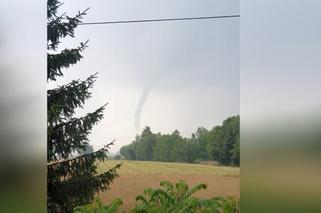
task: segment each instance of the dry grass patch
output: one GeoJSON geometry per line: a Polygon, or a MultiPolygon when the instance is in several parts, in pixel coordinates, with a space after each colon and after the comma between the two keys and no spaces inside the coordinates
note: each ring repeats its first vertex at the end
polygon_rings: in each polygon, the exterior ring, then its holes
{"type": "Polygon", "coordinates": [[[124,202],[124,209],[127,210],[133,207],[136,203],[135,199],[137,195],[142,194],[147,187],[158,188],[161,180],[167,180],[173,182],[177,182],[180,180],[184,180],[191,186],[200,183],[204,183],[208,185],[208,188],[196,194],[196,196],[203,198],[209,198],[218,195],[240,197],[240,182],[239,177],[240,169],[232,167],[214,166],[193,164],[177,163],[149,162],[145,161],[119,161],[109,160],[99,165],[99,170],[104,170],[110,168],[118,163],[122,162],[123,164],[118,173],[121,177],[116,178],[110,189],[99,194],[103,202],[109,202],[116,198],[121,198],[124,202]]]}

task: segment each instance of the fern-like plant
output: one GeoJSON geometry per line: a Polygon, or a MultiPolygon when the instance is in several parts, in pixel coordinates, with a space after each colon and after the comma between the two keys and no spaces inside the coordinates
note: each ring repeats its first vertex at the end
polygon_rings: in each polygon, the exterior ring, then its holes
{"type": "MultiPolygon", "coordinates": [[[[207,184],[198,184],[190,188],[184,181],[180,181],[174,184],[168,181],[161,181],[160,186],[162,187],[156,189],[148,188],[144,190],[144,194],[136,196],[137,205],[129,212],[134,213],[239,213],[240,211],[239,201],[231,197],[224,198],[219,196],[208,199],[201,199],[192,196],[196,193],[207,188],[207,184]]],[[[96,197],[96,201],[92,204],[91,204],[74,208],[74,213],[124,213],[126,212],[119,209],[119,208],[122,203],[121,199],[116,199],[108,205],[102,203],[100,199],[96,197]]]]}
{"type": "Polygon", "coordinates": [[[161,188],[157,189],[153,189],[149,188],[144,191],[144,195],[140,195],[136,197],[136,200],[141,202],[131,211],[134,213],[222,213],[220,212],[229,213],[239,213],[239,206],[238,201],[232,198],[215,197],[210,199],[201,199],[193,197],[192,195],[199,191],[207,188],[207,184],[197,184],[191,188],[183,181],[179,181],[178,183],[174,184],[168,181],[162,181],[160,184],[161,188]]]}

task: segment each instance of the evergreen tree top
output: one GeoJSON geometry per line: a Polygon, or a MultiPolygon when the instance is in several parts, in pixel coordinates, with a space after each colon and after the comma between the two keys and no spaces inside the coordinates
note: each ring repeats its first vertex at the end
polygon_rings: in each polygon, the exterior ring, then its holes
{"type": "MultiPolygon", "coordinates": [[[[83,154],[72,159],[72,155],[76,152],[80,153],[88,147],[89,143],[88,135],[90,134],[94,126],[103,118],[103,114],[106,104],[91,112],[82,117],[75,117],[75,110],[78,108],[84,108],[85,101],[92,97],[90,90],[93,86],[97,77],[97,72],[84,80],[74,80],[64,85],[51,89],[47,90],[47,158],[48,212],[71,212],[75,206],[87,204],[92,202],[95,194],[98,191],[107,189],[117,175],[116,171],[121,165],[117,165],[102,173],[98,173],[97,168],[97,162],[106,160],[109,147],[113,142],[107,145],[95,152],[83,154]]],[[[86,13],[88,9],[78,13],[75,17],[70,17],[65,14],[59,15],[57,11],[62,3],[57,0],[48,0],[47,14],[48,18],[47,29],[48,33],[47,40],[47,81],[55,81],[59,77],[63,77],[63,73],[72,65],[76,64],[83,58],[82,53],[87,46],[87,41],[74,48],[66,48],[59,52],[58,49],[61,39],[68,37],[74,37],[76,28],[86,13]]]]}

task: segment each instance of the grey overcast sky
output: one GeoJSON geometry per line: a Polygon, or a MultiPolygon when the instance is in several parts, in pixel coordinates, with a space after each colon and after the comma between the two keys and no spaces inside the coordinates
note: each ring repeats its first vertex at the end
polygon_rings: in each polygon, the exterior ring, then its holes
{"type": "MultiPolygon", "coordinates": [[[[134,115],[138,116],[137,107],[140,98],[145,91],[146,100],[142,104],[141,115],[136,122],[140,123],[140,132],[147,124],[154,132],[171,133],[177,128],[183,136],[189,137],[200,126],[210,128],[221,123],[228,116],[239,114],[239,19],[234,17],[229,19],[218,19],[171,22],[81,26],[77,28],[75,39],[65,39],[61,47],[74,47],[82,41],[90,40],[82,61],[65,72],[65,77],[56,83],[60,85],[78,78],[83,79],[96,72],[100,73],[94,86],[92,98],[88,100],[83,110],[79,110],[78,115],[94,110],[105,103],[109,103],[105,111],[104,118],[94,129],[90,136],[91,142],[96,149],[116,138],[116,142],[111,151],[116,152],[121,146],[131,143],[137,132],[134,115]]],[[[84,22],[184,17],[228,15],[239,14],[239,0],[164,0],[160,1],[140,0],[135,1],[123,0],[65,0],[59,12],[67,12],[71,17],[79,10],[90,8],[84,22]]]]}

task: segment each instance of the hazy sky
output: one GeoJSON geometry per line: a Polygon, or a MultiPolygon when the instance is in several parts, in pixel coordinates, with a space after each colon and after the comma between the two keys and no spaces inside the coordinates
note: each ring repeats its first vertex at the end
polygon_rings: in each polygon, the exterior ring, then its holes
{"type": "MultiPolygon", "coordinates": [[[[189,137],[199,126],[210,128],[220,123],[229,116],[239,114],[239,18],[233,18],[222,20],[208,20],[110,25],[80,26],[76,32],[76,39],[67,39],[63,41],[63,47],[73,47],[82,41],[90,40],[82,61],[65,72],[65,77],[57,82],[59,85],[78,78],[83,79],[98,71],[99,76],[94,86],[92,98],[87,101],[84,110],[79,110],[79,115],[92,111],[107,102],[110,103],[106,109],[104,118],[94,129],[90,137],[92,145],[97,149],[113,139],[117,140],[111,151],[116,151],[122,146],[131,142],[137,132],[135,125],[135,116],[139,100],[145,89],[146,101],[142,105],[140,123],[141,129],[148,124],[154,132],[170,133],[177,129],[181,132],[183,136],[189,137]]],[[[239,14],[239,1],[233,0],[210,0],[206,1],[192,0],[171,1],[173,0],[152,1],[148,0],[130,1],[111,0],[107,1],[66,0],[60,11],[65,11],[71,16],[79,10],[90,8],[84,22],[162,18],[226,15],[239,14]]]]}
{"type": "MultiPolygon", "coordinates": [[[[141,126],[150,125],[153,131],[170,132],[177,128],[187,137],[199,126],[212,127],[228,116],[239,112],[239,19],[234,19],[179,22],[134,24],[128,25],[84,26],[77,28],[76,39],[63,41],[66,46],[73,47],[90,38],[89,48],[85,51],[84,60],[65,72],[66,76],[59,84],[78,78],[84,79],[94,72],[99,72],[99,78],[95,85],[92,98],[87,102],[86,107],[80,114],[94,110],[106,102],[110,103],[106,110],[104,119],[94,130],[91,136],[92,142],[98,148],[112,139],[118,139],[113,151],[132,141],[136,132],[134,118],[138,101],[145,87],[152,87],[143,108],[141,126]]],[[[271,117],[271,114],[278,115],[313,108],[320,109],[320,49],[321,27],[319,27],[321,1],[317,0],[302,1],[298,0],[241,0],[241,65],[241,104],[242,123],[253,119],[260,120],[262,116],[271,117]]],[[[24,97],[23,109],[28,109],[28,113],[15,110],[9,115],[17,119],[12,124],[16,129],[18,123],[27,129],[26,133],[34,132],[41,133],[41,137],[30,136],[30,141],[38,146],[24,146],[46,149],[46,128],[46,1],[37,0],[33,1],[1,0],[0,43],[1,65],[11,67],[5,70],[1,78],[6,86],[1,92],[1,100],[5,102],[18,97],[24,97]]],[[[85,21],[104,21],[130,19],[138,19],[235,14],[239,12],[239,1],[218,0],[146,1],[65,0],[61,11],[65,11],[72,15],[78,10],[91,7],[85,21]]],[[[23,142],[26,143],[26,136],[22,136],[23,142]]]]}
{"type": "Polygon", "coordinates": [[[247,123],[262,122],[263,118],[275,121],[280,119],[284,121],[283,116],[288,117],[296,116],[302,113],[320,113],[321,98],[320,97],[321,62],[320,58],[321,46],[321,29],[320,25],[321,15],[319,11],[321,7],[321,0],[310,0],[306,1],[296,0],[272,0],[268,1],[264,0],[241,0],[241,28],[240,32],[241,54],[241,104],[242,126],[247,123]]]}

